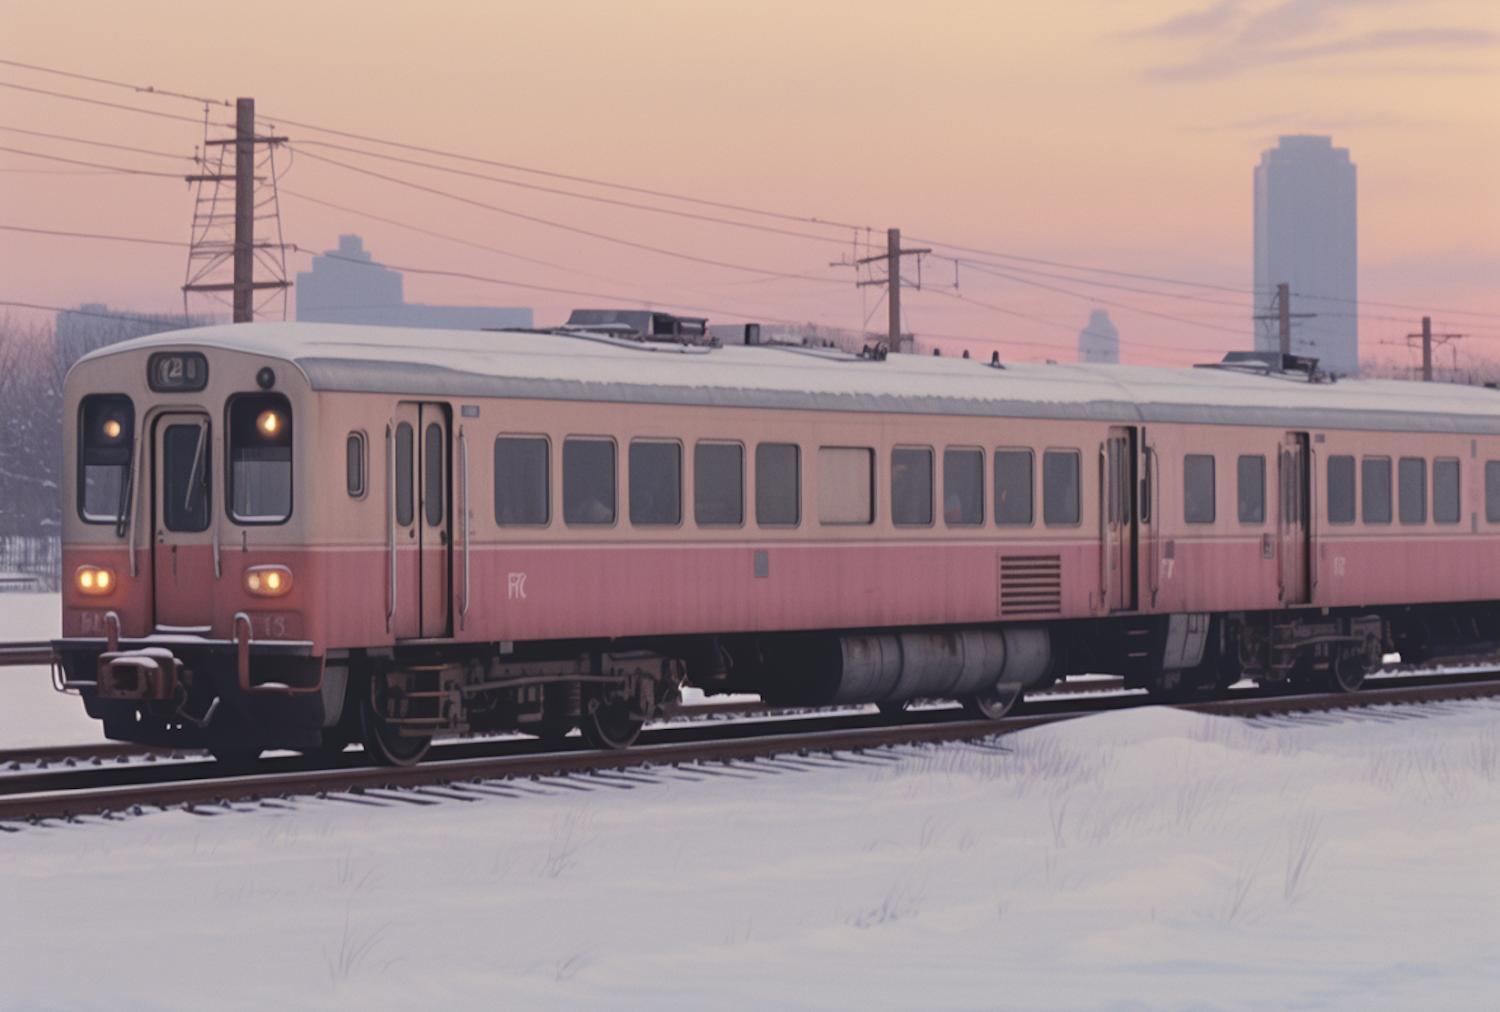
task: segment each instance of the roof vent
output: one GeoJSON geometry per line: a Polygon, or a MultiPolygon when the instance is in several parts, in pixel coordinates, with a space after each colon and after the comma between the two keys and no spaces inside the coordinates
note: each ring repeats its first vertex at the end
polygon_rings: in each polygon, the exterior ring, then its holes
{"type": "Polygon", "coordinates": [[[1301,373],[1310,382],[1322,382],[1331,380],[1330,376],[1318,371],[1318,358],[1268,351],[1229,351],[1219,363],[1198,363],[1195,368],[1210,368],[1259,373],[1263,375],[1301,373]]]}

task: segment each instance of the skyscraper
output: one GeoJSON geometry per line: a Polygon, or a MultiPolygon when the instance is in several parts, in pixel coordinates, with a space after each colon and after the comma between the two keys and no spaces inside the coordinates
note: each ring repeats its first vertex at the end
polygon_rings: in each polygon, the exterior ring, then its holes
{"type": "MultiPolygon", "coordinates": [[[[1254,174],[1254,261],[1255,317],[1274,317],[1277,285],[1289,284],[1291,313],[1316,315],[1292,320],[1291,353],[1319,358],[1323,370],[1347,375],[1358,371],[1356,208],[1356,169],[1346,148],[1333,148],[1329,137],[1297,135],[1280,137],[1278,147],[1264,151],[1254,174]]],[[[1255,320],[1256,350],[1279,350],[1279,327],[1276,319],[1255,320]]]]}

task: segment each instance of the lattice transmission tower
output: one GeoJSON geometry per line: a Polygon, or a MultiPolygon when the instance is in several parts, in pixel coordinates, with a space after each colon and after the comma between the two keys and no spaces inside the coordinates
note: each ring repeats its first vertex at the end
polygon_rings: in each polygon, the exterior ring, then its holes
{"type": "Polygon", "coordinates": [[[255,136],[254,98],[239,98],[236,104],[236,124],[233,138],[210,138],[212,127],[205,109],[205,140],[199,159],[202,172],[185,178],[197,187],[184,293],[184,313],[190,313],[189,299],[197,293],[223,306],[227,293],[234,322],[249,322],[280,300],[282,320],[286,318],[289,287],[279,213],[275,150],[287,137],[255,136]],[[274,235],[274,241],[256,241],[257,231],[274,235]]]}

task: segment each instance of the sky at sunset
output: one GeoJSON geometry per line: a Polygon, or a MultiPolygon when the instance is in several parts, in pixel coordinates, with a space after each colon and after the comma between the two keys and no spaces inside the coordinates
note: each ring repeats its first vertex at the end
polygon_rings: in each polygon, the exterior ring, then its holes
{"type": "Polygon", "coordinates": [[[408,302],[531,307],[543,327],[581,306],[655,307],[728,321],[806,322],[883,331],[887,313],[868,269],[831,265],[882,252],[888,227],[928,254],[903,297],[906,328],[945,353],[1070,361],[1092,309],[1107,309],[1121,333],[1124,362],[1188,365],[1252,343],[1252,173],[1261,153],[1285,133],[1328,134],[1358,165],[1361,357],[1410,361],[1403,337],[1430,314],[1438,331],[1467,333],[1459,354],[1500,362],[1500,13],[1496,0],[1148,0],[689,3],[684,0],[357,3],[268,1],[236,6],[151,0],[128,3],[6,0],[0,14],[0,296],[13,320],[47,317],[14,304],[180,312],[195,191],[183,180],[203,142],[205,103],[214,139],[228,136],[234,97],[255,97],[263,128],[290,139],[276,155],[281,230],[292,275],[349,232],[405,277],[408,302]],[[88,233],[151,243],[41,233],[88,233]]]}

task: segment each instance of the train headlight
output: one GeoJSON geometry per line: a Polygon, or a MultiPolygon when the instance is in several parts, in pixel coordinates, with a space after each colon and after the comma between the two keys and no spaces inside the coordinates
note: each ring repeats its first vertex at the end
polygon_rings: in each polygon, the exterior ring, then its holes
{"type": "Polygon", "coordinates": [[[115,576],[112,570],[105,568],[93,566],[80,566],[76,573],[75,584],[80,592],[87,595],[105,595],[111,593],[115,587],[115,576]]]}
{"type": "Polygon", "coordinates": [[[245,589],[252,595],[267,597],[282,596],[291,589],[293,581],[290,569],[279,565],[264,565],[251,567],[245,571],[244,578],[245,589]]]}
{"type": "Polygon", "coordinates": [[[278,436],[283,426],[283,421],[279,414],[272,410],[267,410],[260,413],[256,421],[257,430],[264,436],[268,438],[278,436]]]}

